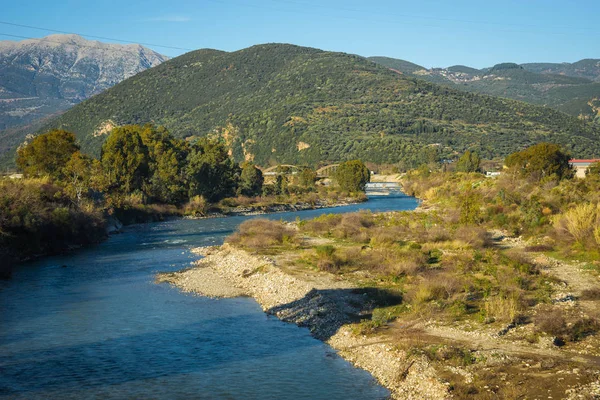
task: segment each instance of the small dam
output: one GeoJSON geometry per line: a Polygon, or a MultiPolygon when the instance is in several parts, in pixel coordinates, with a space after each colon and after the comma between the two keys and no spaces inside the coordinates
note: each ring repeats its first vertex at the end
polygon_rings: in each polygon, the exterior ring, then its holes
{"type": "Polygon", "coordinates": [[[397,195],[402,194],[401,187],[399,183],[393,182],[370,182],[365,185],[365,191],[368,196],[380,196],[397,195]]]}

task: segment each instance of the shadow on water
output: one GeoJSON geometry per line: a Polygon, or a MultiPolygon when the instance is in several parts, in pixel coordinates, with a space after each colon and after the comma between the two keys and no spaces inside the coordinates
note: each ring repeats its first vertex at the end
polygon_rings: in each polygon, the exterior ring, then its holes
{"type": "Polygon", "coordinates": [[[277,315],[282,321],[291,322],[310,328],[312,335],[318,339],[326,341],[332,336],[344,325],[358,322],[365,319],[371,319],[374,308],[394,306],[402,304],[403,298],[401,292],[371,287],[364,288],[312,290],[301,299],[269,309],[267,313],[277,315]]]}

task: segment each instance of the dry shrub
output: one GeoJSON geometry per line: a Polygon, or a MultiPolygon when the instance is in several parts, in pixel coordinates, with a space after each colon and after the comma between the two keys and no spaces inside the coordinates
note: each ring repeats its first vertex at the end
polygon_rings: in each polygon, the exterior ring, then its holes
{"type": "Polygon", "coordinates": [[[551,251],[555,248],[552,245],[548,244],[535,244],[537,245],[526,246],[523,251],[530,252],[544,252],[551,251]]]}
{"type": "Polygon", "coordinates": [[[513,322],[518,314],[521,310],[521,306],[519,296],[517,293],[512,293],[507,295],[501,295],[489,297],[484,304],[483,310],[487,319],[507,323],[513,322]]]}
{"type": "Polygon", "coordinates": [[[470,251],[457,251],[453,252],[446,252],[442,258],[440,262],[440,266],[443,270],[450,271],[458,271],[462,273],[467,273],[472,272],[475,268],[476,264],[470,251]]]}
{"type": "Polygon", "coordinates": [[[446,300],[453,296],[458,290],[459,286],[459,282],[455,279],[445,274],[438,274],[429,276],[420,283],[417,287],[410,291],[408,296],[414,304],[422,304],[434,301],[441,301],[446,300]]]}
{"type": "Polygon", "coordinates": [[[309,221],[303,222],[300,229],[304,232],[320,235],[326,235],[330,234],[333,229],[341,223],[342,215],[329,214],[325,215],[322,215],[309,221]]]}
{"type": "Polygon", "coordinates": [[[561,310],[555,309],[549,307],[545,307],[540,309],[534,319],[534,323],[538,331],[546,333],[553,336],[560,336],[565,334],[567,330],[567,323],[564,314],[561,310]]]}
{"type": "Polygon", "coordinates": [[[283,223],[266,219],[252,219],[242,223],[239,227],[237,232],[227,238],[226,241],[229,243],[255,249],[261,249],[275,245],[280,245],[294,242],[296,238],[296,232],[283,223]]]}
{"type": "Polygon", "coordinates": [[[370,235],[370,244],[375,246],[376,245],[387,245],[396,243],[402,240],[405,236],[405,228],[398,226],[393,226],[391,227],[379,227],[371,230],[370,235]]]}
{"type": "Polygon", "coordinates": [[[455,239],[469,245],[474,248],[483,248],[489,246],[491,243],[491,239],[489,234],[484,228],[473,226],[459,226],[454,235],[455,239]]]}
{"type": "Polygon", "coordinates": [[[600,330],[600,324],[595,319],[589,318],[583,318],[573,323],[569,330],[569,339],[572,341],[579,341],[585,338],[594,334],[600,330]]]}
{"type": "Polygon", "coordinates": [[[600,300],[600,288],[595,288],[593,289],[587,289],[583,291],[580,297],[581,300],[600,300]]]}
{"type": "Polygon", "coordinates": [[[367,243],[370,239],[368,229],[374,225],[374,220],[372,214],[369,212],[360,212],[358,213],[344,214],[338,226],[333,229],[333,233],[335,237],[343,239],[350,239],[357,242],[367,243]]]}
{"type": "Polygon", "coordinates": [[[567,232],[577,243],[585,244],[590,238],[595,238],[596,245],[600,245],[600,230],[600,204],[584,203],[573,207],[557,217],[556,222],[556,229],[560,232],[567,232]]]}
{"type": "Polygon", "coordinates": [[[503,253],[506,257],[507,264],[515,270],[527,274],[534,275],[539,273],[539,268],[535,263],[531,261],[530,257],[524,252],[520,250],[516,249],[512,249],[503,253]]]}
{"type": "Polygon", "coordinates": [[[427,230],[427,241],[432,242],[441,242],[449,240],[451,237],[450,232],[445,228],[441,226],[437,225],[427,230]]]}
{"type": "Polygon", "coordinates": [[[183,210],[186,215],[205,215],[207,211],[209,204],[203,196],[194,196],[184,205],[183,210]]]}
{"type": "Polygon", "coordinates": [[[374,260],[378,260],[380,264],[377,269],[382,273],[395,276],[402,275],[416,275],[421,272],[424,271],[427,265],[428,256],[419,249],[401,249],[388,247],[376,249],[369,254],[372,264],[374,260]]]}

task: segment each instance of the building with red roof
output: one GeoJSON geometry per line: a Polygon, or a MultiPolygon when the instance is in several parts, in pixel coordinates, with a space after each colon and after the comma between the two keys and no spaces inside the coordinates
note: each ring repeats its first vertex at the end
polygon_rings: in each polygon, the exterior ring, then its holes
{"type": "Polygon", "coordinates": [[[575,169],[577,177],[584,178],[587,170],[591,164],[595,163],[600,162],[600,159],[573,159],[569,161],[570,165],[575,169]]]}

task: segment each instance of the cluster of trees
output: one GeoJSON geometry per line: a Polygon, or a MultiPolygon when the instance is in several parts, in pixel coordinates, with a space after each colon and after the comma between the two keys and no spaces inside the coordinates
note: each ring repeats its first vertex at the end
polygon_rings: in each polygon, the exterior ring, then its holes
{"type": "Polygon", "coordinates": [[[559,145],[551,143],[540,143],[508,156],[505,161],[505,165],[522,175],[533,178],[537,180],[548,179],[559,179],[572,178],[574,175],[574,171],[569,163],[571,157],[567,152],[563,151],[559,145]]]}
{"type": "Polygon", "coordinates": [[[27,177],[50,176],[54,181],[63,183],[67,191],[79,202],[98,193],[104,193],[117,206],[126,197],[133,194],[140,194],[145,201],[169,204],[181,204],[193,197],[200,196],[211,202],[238,194],[254,196],[262,193],[264,179],[260,170],[250,163],[245,163],[240,166],[230,157],[224,144],[205,137],[191,144],[183,140],[174,138],[165,128],[151,126],[128,125],[114,129],[103,144],[100,160],[94,159],[82,153],[73,134],[62,130],[55,130],[37,137],[18,150],[17,164],[27,177]]]}
{"type": "MultiPolygon", "coordinates": [[[[201,138],[192,143],[174,137],[163,127],[131,125],[114,128],[103,144],[100,159],[95,159],[82,152],[73,133],[62,130],[54,130],[36,137],[18,149],[17,164],[28,178],[48,177],[54,182],[61,185],[77,206],[81,206],[84,202],[104,200],[107,206],[120,207],[133,197],[144,204],[160,203],[179,206],[193,199],[203,198],[206,202],[215,203],[225,198],[235,196],[284,195],[315,190],[316,170],[309,168],[303,168],[293,175],[280,170],[273,184],[266,186],[262,171],[249,161],[238,165],[223,142],[217,139],[201,138]]],[[[359,159],[341,163],[334,178],[341,190],[347,192],[361,192],[371,176],[367,167],[359,159]]]]}

